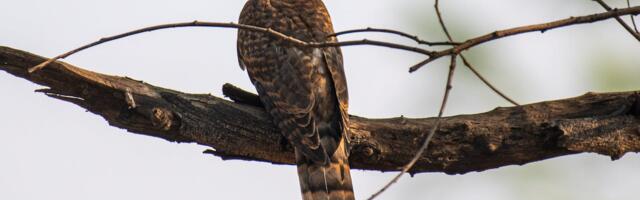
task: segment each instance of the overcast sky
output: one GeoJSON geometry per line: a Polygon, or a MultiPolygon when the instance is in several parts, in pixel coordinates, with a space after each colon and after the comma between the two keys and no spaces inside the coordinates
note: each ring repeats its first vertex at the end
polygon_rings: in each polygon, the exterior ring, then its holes
{"type": "MultiPolygon", "coordinates": [[[[76,106],[32,92],[42,87],[4,73],[0,73],[0,139],[0,199],[266,199],[296,199],[300,197],[295,167],[243,161],[226,161],[201,153],[207,147],[191,144],[178,144],[151,137],[136,135],[108,125],[103,119],[76,106]]],[[[640,45],[613,20],[603,22],[565,28],[544,33],[532,33],[484,44],[468,52],[470,58],[487,77],[506,93],[523,103],[571,97],[590,91],[640,90],[640,82],[636,77],[640,72],[640,45]]],[[[406,176],[379,199],[486,199],[497,200],[520,199],[630,199],[640,197],[640,157],[634,153],[612,163],[608,157],[591,154],[568,156],[520,166],[509,166],[484,172],[453,176],[438,173],[420,174],[412,178],[406,176]]],[[[0,44],[45,56],[53,56],[102,37],[156,24],[197,20],[223,22],[236,21],[244,1],[151,1],[22,0],[5,2],[0,13],[0,44]]],[[[231,29],[185,28],[143,34],[103,45],[73,56],[65,61],[93,71],[130,77],[160,86],[192,93],[209,93],[220,97],[222,83],[232,83],[243,88],[253,90],[246,73],[238,67],[235,48],[236,31],[231,29]]],[[[407,72],[408,67],[425,58],[416,54],[383,48],[358,46],[343,48],[350,95],[350,113],[367,117],[430,117],[437,113],[447,67],[446,58],[434,63],[413,74],[407,72]]],[[[474,1],[452,0],[442,2],[446,20],[454,36],[460,40],[501,29],[603,11],[593,1],[516,1],[496,0],[474,1]]],[[[369,27],[390,28],[415,33],[428,40],[444,40],[436,24],[432,1],[390,0],[326,0],[336,30],[369,27]]],[[[493,94],[465,69],[459,67],[447,115],[483,112],[508,103],[493,94]]],[[[366,198],[395,174],[353,170],[354,185],[357,198],[366,198]]],[[[376,34],[359,34],[339,39],[375,38],[412,44],[404,39],[376,34]]]]}

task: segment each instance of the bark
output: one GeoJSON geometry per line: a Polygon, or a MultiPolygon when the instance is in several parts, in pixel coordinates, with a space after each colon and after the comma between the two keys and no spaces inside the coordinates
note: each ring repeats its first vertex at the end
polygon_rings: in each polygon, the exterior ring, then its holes
{"type": "MultiPolygon", "coordinates": [[[[271,123],[269,117],[263,110],[255,95],[238,89],[230,85],[225,85],[224,93],[236,102],[205,94],[188,94],[151,85],[125,77],[112,76],[89,71],[61,62],[56,62],[43,69],[31,74],[27,73],[28,68],[43,62],[45,58],[23,51],[0,46],[0,69],[16,76],[47,87],[38,91],[51,97],[73,103],[103,117],[110,125],[121,128],[133,133],[162,138],[175,142],[192,142],[211,147],[207,152],[225,159],[236,159],[262,161],[280,164],[294,164],[294,155],[292,149],[271,123]]],[[[486,170],[508,165],[519,165],[554,157],[585,152],[593,152],[608,156],[615,160],[628,152],[640,152],[640,91],[611,93],[588,93],[579,97],[538,103],[515,107],[503,107],[484,113],[446,117],[427,151],[415,165],[410,173],[431,172],[442,172],[454,174],[486,170]]],[[[353,169],[396,171],[410,160],[422,142],[423,136],[432,126],[434,118],[411,119],[407,118],[371,119],[351,115],[351,151],[350,162],[353,169]]]]}

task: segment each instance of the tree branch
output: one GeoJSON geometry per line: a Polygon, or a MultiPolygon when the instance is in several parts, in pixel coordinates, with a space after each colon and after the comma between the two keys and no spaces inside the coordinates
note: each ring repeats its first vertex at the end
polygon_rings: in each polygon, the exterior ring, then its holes
{"type": "Polygon", "coordinates": [[[408,38],[416,42],[416,43],[431,46],[445,46],[458,45],[461,43],[457,42],[431,42],[424,40],[420,39],[417,35],[412,35],[401,31],[389,29],[366,27],[368,28],[355,29],[337,32],[328,36],[329,37],[338,36],[355,33],[370,32],[388,33],[408,38]]]}
{"type": "MultiPolygon", "coordinates": [[[[637,28],[635,31],[618,16],[615,17],[615,18],[618,23],[637,40],[640,41],[640,33],[637,32],[637,28]]],[[[595,1],[602,6],[605,10],[610,11],[614,10],[609,6],[602,0],[593,0],[595,1]]],[[[633,23],[633,15],[631,15],[632,16],[631,18],[633,23]]],[[[635,28],[635,23],[634,26],[635,28]]]]}
{"type": "MultiPolygon", "coordinates": [[[[459,42],[453,42],[453,40],[449,40],[449,42],[429,42],[421,39],[417,36],[395,30],[375,28],[367,27],[368,28],[348,30],[335,33],[329,36],[338,36],[355,33],[370,32],[374,32],[387,33],[396,35],[411,39],[420,44],[425,44],[430,46],[443,45],[459,45],[459,42]]],[[[477,77],[486,85],[493,91],[504,99],[512,104],[517,106],[519,104],[499,90],[482,75],[478,72],[474,66],[469,62],[467,60],[464,55],[460,52],[460,56],[465,66],[472,71],[476,77],[477,77]]],[[[441,19],[439,18],[440,23],[448,38],[451,37],[445,27],[441,19]]]]}
{"type": "MultiPolygon", "coordinates": [[[[14,75],[48,87],[37,91],[52,97],[73,103],[101,116],[113,126],[125,129],[129,132],[157,137],[176,142],[193,142],[214,148],[208,152],[225,159],[255,160],[281,164],[293,164],[294,156],[291,147],[287,146],[265,112],[259,106],[236,103],[206,94],[188,94],[151,85],[125,77],[111,76],[89,71],[60,62],[56,62],[34,74],[27,73],[28,68],[46,60],[42,57],[7,47],[0,47],[0,69],[14,75]]],[[[585,152],[595,152],[616,159],[628,152],[640,152],[640,92],[622,92],[618,93],[589,93],[576,98],[545,102],[516,107],[500,108],[480,114],[445,117],[427,152],[420,158],[410,172],[444,172],[452,174],[486,170],[508,165],[522,164],[559,156],[585,152]]],[[[351,164],[354,169],[397,171],[410,160],[422,143],[420,136],[432,128],[436,118],[411,119],[405,118],[373,119],[351,116],[351,139],[352,143],[351,164]]],[[[255,97],[248,93],[226,86],[226,94],[247,103],[255,102],[255,97]]]]}
{"type": "Polygon", "coordinates": [[[501,38],[519,34],[538,31],[542,32],[561,27],[580,24],[591,23],[617,17],[627,15],[636,15],[640,14],[640,6],[636,6],[634,7],[619,9],[615,9],[606,12],[576,17],[571,17],[564,19],[545,23],[529,25],[502,30],[495,31],[478,37],[472,38],[453,47],[443,50],[434,52],[426,59],[411,67],[409,71],[413,72],[425,65],[442,57],[459,53],[480,44],[501,38]]]}
{"type": "Polygon", "coordinates": [[[89,48],[108,42],[138,34],[159,30],[184,27],[207,27],[228,28],[241,29],[263,33],[270,35],[274,37],[302,47],[322,47],[345,46],[368,45],[385,47],[404,50],[411,52],[423,54],[429,56],[433,54],[433,52],[425,49],[403,45],[401,44],[367,39],[336,42],[306,42],[279,32],[269,28],[259,27],[250,25],[231,23],[210,22],[192,21],[193,22],[188,22],[164,24],[146,27],[123,33],[107,37],[102,38],[98,40],[69,51],[49,59],[30,68],[28,72],[32,73],[45,67],[49,64],[57,60],[62,59],[89,48]]]}

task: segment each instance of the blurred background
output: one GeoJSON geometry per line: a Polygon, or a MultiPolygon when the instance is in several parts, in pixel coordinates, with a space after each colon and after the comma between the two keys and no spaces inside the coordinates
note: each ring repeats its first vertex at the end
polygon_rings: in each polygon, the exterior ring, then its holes
{"type": "MultiPolygon", "coordinates": [[[[59,101],[32,91],[42,87],[0,72],[0,112],[0,199],[296,199],[300,198],[295,167],[244,161],[226,161],[201,153],[207,147],[191,144],[170,143],[160,139],[137,135],[109,126],[103,119],[69,103],[59,101]]],[[[640,44],[613,20],[515,36],[487,43],[465,52],[472,63],[499,88],[521,104],[572,97],[591,91],[602,92],[640,90],[640,44]]],[[[483,172],[452,176],[439,173],[423,173],[412,177],[406,176],[379,199],[483,199],[492,200],[563,199],[602,200],[637,199],[640,195],[640,157],[634,152],[613,163],[608,157],[591,154],[567,156],[519,166],[509,166],[483,172]]],[[[187,1],[115,0],[105,1],[58,0],[23,0],[5,2],[0,17],[0,45],[15,48],[50,57],[103,37],[151,25],[195,20],[225,22],[236,21],[244,1],[191,0],[187,1]]],[[[253,91],[246,73],[238,67],[235,48],[236,31],[231,29],[201,28],[182,28],[142,34],[90,49],[64,61],[98,72],[130,77],[160,86],[193,93],[209,93],[220,97],[222,84],[228,82],[253,91]]],[[[421,55],[379,47],[357,46],[343,48],[351,98],[350,114],[376,118],[404,116],[413,117],[430,117],[436,115],[445,82],[448,59],[442,59],[410,75],[407,68],[425,58],[421,55]]],[[[452,0],[440,2],[444,17],[454,38],[460,41],[496,30],[604,11],[595,2],[584,0],[554,0],[520,1],[493,0],[477,1],[452,0]]],[[[414,33],[427,40],[438,41],[446,40],[437,23],[432,1],[398,0],[325,0],[337,30],[371,27],[388,28],[414,33]]],[[[446,115],[478,113],[509,104],[493,93],[464,67],[458,67],[446,115]]],[[[356,197],[366,198],[396,174],[353,170],[356,197]]],[[[358,34],[341,37],[340,40],[367,38],[414,44],[410,40],[379,34],[358,34]]],[[[613,6],[626,7],[625,0],[607,1],[613,6]]]]}

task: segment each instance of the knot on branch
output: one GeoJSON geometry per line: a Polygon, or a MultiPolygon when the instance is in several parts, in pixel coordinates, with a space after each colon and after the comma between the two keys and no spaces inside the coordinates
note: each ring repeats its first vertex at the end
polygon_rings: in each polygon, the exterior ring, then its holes
{"type": "Polygon", "coordinates": [[[502,146],[503,138],[500,136],[481,134],[483,135],[479,135],[474,138],[474,142],[475,146],[482,150],[486,153],[490,154],[495,152],[502,146]]]}
{"type": "Polygon", "coordinates": [[[351,150],[352,159],[355,158],[361,160],[380,161],[382,157],[381,153],[383,152],[377,147],[376,148],[377,145],[369,143],[362,143],[352,147],[351,150]]]}
{"type": "Polygon", "coordinates": [[[180,125],[180,120],[178,116],[176,115],[171,111],[164,108],[161,108],[157,107],[152,109],[152,112],[151,121],[153,125],[154,126],[164,131],[177,130],[180,125]]]}

